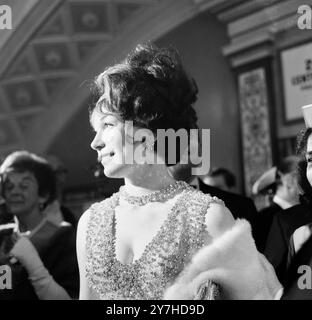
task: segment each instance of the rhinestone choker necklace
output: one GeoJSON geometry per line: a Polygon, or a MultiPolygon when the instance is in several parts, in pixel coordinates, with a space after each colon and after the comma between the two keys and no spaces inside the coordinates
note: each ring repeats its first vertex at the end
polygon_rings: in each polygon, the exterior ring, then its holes
{"type": "Polygon", "coordinates": [[[132,196],[127,193],[124,186],[121,186],[119,190],[120,196],[123,199],[129,203],[133,205],[142,206],[150,202],[162,202],[174,197],[177,193],[183,190],[191,188],[193,188],[183,181],[178,181],[172,184],[171,184],[167,187],[151,193],[141,196],[132,196]]]}

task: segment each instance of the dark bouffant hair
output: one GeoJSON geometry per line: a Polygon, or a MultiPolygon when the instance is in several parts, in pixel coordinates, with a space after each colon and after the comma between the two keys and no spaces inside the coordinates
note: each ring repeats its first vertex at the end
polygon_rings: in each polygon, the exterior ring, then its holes
{"type": "Polygon", "coordinates": [[[307,145],[308,139],[312,133],[312,128],[308,128],[303,130],[298,134],[297,139],[297,153],[300,157],[300,160],[298,166],[298,183],[301,189],[301,201],[307,205],[308,205],[312,213],[312,188],[307,178],[306,174],[307,164],[306,157],[307,145]]]}
{"type": "Polygon", "coordinates": [[[159,48],[149,45],[138,45],[133,52],[131,52],[123,62],[108,68],[95,79],[95,88],[99,98],[96,104],[91,108],[90,112],[93,112],[94,107],[100,109],[104,108],[116,114],[124,121],[133,121],[134,126],[150,129],[154,134],[159,129],[167,129],[171,128],[176,131],[182,128],[189,130],[197,127],[197,117],[193,105],[197,99],[197,86],[194,80],[188,76],[182,65],[180,57],[176,50],[172,48],[159,48]]]}
{"type": "MultiPolygon", "coordinates": [[[[47,196],[48,198],[45,204],[46,205],[50,203],[56,199],[56,180],[55,175],[52,168],[46,160],[34,154],[27,151],[21,150],[23,151],[16,151],[7,156],[3,163],[1,164],[0,168],[1,182],[4,183],[6,178],[6,173],[13,171],[20,172],[31,172],[34,176],[38,184],[38,192],[39,196],[45,197],[47,196]]],[[[2,192],[3,194],[3,187],[2,192]]]]}

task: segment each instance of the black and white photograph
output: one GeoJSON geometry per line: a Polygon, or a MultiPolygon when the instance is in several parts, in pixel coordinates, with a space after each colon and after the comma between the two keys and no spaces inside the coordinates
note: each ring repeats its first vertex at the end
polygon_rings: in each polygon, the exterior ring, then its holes
{"type": "Polygon", "coordinates": [[[101,314],[112,319],[158,316],[206,316],[213,300],[312,300],[312,0],[0,0],[0,301],[41,300],[105,300],[101,314]]]}

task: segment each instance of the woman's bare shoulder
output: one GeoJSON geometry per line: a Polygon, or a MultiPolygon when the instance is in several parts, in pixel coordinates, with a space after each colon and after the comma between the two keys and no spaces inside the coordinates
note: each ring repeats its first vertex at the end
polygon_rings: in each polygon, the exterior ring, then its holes
{"type": "Polygon", "coordinates": [[[206,194],[201,191],[197,190],[192,190],[187,206],[188,206],[188,213],[192,216],[200,217],[200,221],[203,217],[206,228],[206,230],[212,238],[216,237],[220,235],[233,226],[235,221],[231,213],[222,200],[216,197],[209,194],[206,194]]]}
{"type": "Polygon", "coordinates": [[[79,219],[78,224],[77,230],[79,235],[82,232],[80,231],[85,231],[87,228],[90,218],[91,212],[90,208],[84,212],[79,219]]]}
{"type": "Polygon", "coordinates": [[[89,225],[89,222],[92,222],[92,224],[97,225],[102,216],[105,212],[105,208],[108,204],[111,198],[106,198],[108,199],[102,200],[103,201],[93,203],[81,216],[78,223],[78,232],[81,231],[86,231],[89,225]]]}

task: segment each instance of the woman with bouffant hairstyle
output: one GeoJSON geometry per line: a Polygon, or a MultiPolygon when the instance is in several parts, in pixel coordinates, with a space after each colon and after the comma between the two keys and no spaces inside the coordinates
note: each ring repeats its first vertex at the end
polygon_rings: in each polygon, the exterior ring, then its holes
{"type": "MultiPolygon", "coordinates": [[[[125,183],[118,192],[101,202],[93,204],[81,217],[78,227],[77,248],[80,273],[80,299],[171,299],[180,298],[193,299],[200,298],[213,299],[220,295],[219,287],[226,298],[237,298],[274,297],[273,290],[267,290],[262,265],[250,234],[250,227],[247,222],[242,221],[237,225],[232,216],[221,200],[212,197],[194,189],[184,181],[175,181],[172,168],[179,165],[179,148],[172,148],[168,141],[168,150],[159,147],[158,129],[171,129],[174,133],[182,129],[188,133],[197,127],[194,107],[197,97],[197,87],[193,79],[188,76],[176,50],[158,48],[148,45],[138,45],[123,62],[108,68],[96,78],[95,83],[99,95],[96,103],[90,112],[90,122],[96,134],[90,146],[98,153],[98,159],[104,167],[104,174],[111,178],[123,178],[125,183]],[[225,256],[231,263],[236,256],[238,261],[248,261],[252,264],[247,274],[253,273],[255,280],[249,279],[240,293],[221,276],[215,265],[206,266],[207,258],[210,254],[209,262],[221,262],[213,258],[225,256]],[[236,237],[241,239],[237,248],[241,252],[243,243],[249,250],[238,258],[230,245],[236,237]],[[170,154],[172,150],[177,153],[176,162],[171,161],[170,154]],[[193,269],[192,260],[196,262],[197,268],[193,269]],[[133,126],[132,130],[128,130],[129,121],[133,126]],[[207,270],[211,271],[208,277],[204,277],[207,270]],[[211,244],[221,240],[217,246],[211,244]],[[155,158],[156,162],[146,161],[155,158]],[[133,162],[125,161],[132,158],[133,162]]],[[[231,276],[236,282],[238,278],[234,271],[231,276]]],[[[236,264],[235,270],[241,270],[236,264]]],[[[245,278],[247,267],[243,273],[245,278]]]]}

